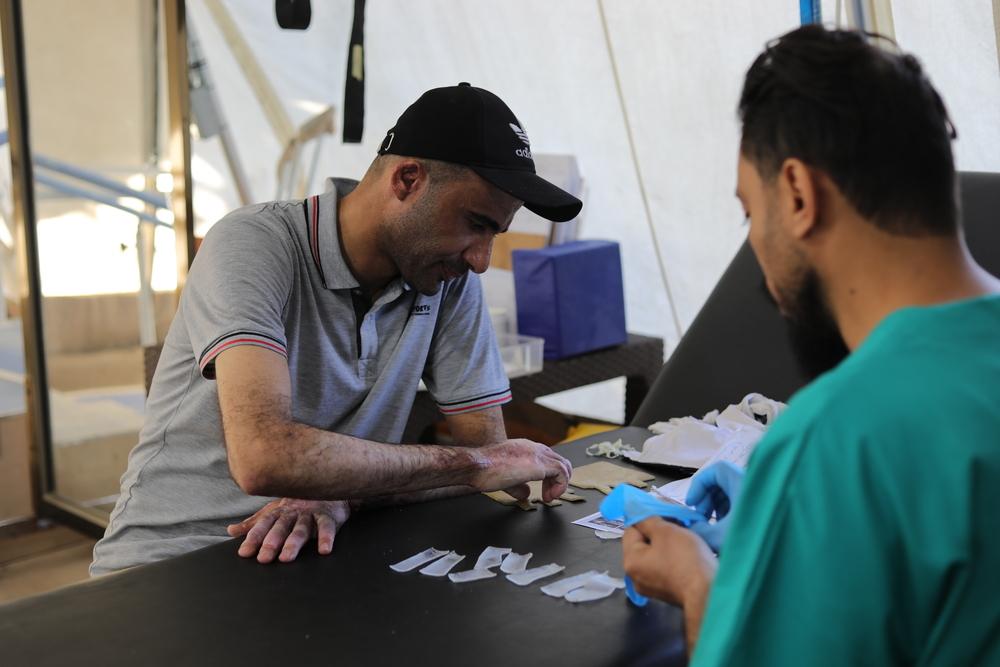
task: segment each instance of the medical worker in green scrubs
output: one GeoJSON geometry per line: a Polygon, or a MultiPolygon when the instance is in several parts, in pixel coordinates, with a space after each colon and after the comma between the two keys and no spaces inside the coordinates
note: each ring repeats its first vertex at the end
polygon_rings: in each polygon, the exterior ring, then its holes
{"type": "Polygon", "coordinates": [[[749,69],[739,106],[743,132],[738,167],[738,196],[750,221],[749,238],[777,305],[793,326],[800,356],[814,366],[835,366],[797,394],[753,454],[747,472],[723,465],[705,470],[692,485],[688,502],[718,521],[692,531],[652,518],[627,531],[623,542],[625,567],[640,592],[682,605],[693,665],[1000,665],[1000,282],[971,259],[961,234],[951,142],[955,134],[942,101],[912,56],[894,53],[856,33],[807,26],[774,40],[749,69]]]}

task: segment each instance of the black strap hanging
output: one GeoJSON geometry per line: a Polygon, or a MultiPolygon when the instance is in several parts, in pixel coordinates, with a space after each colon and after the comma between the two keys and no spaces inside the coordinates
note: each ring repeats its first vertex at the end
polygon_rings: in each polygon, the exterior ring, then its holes
{"type": "Polygon", "coordinates": [[[364,59],[364,24],[365,0],[354,0],[354,15],[348,56],[344,98],[343,143],[361,143],[364,125],[364,80],[365,76],[364,59]]]}
{"type": "Polygon", "coordinates": [[[275,0],[275,12],[278,25],[283,29],[296,30],[304,30],[308,29],[311,19],[311,4],[310,0],[275,0]]]}

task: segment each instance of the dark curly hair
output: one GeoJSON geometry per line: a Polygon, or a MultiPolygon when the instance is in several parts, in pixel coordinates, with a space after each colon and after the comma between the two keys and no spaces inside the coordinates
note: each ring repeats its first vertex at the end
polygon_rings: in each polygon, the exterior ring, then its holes
{"type": "Polygon", "coordinates": [[[742,126],[741,152],[753,163],[765,180],[773,180],[785,159],[796,158],[826,173],[861,215],[888,233],[911,236],[955,234],[959,224],[955,169],[950,141],[957,136],[942,100],[912,55],[899,53],[891,40],[873,34],[807,25],[790,32],[768,44],[747,72],[738,110],[742,126]]]}

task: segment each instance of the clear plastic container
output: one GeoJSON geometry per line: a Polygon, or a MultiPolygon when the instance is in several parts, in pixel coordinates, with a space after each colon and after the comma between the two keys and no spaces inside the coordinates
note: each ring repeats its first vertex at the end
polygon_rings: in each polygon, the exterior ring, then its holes
{"type": "Polygon", "coordinates": [[[511,334],[513,330],[507,308],[489,306],[489,313],[494,329],[497,334],[511,334]]]}
{"type": "Polygon", "coordinates": [[[512,334],[497,334],[497,340],[507,377],[512,378],[542,371],[543,363],[544,338],[512,334]]]}

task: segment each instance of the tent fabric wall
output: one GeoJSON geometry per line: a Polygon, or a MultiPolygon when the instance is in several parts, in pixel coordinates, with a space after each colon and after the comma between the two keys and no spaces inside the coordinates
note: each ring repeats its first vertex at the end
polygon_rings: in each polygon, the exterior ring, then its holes
{"type": "MultiPolygon", "coordinates": [[[[588,184],[587,204],[580,230],[584,238],[610,238],[622,244],[630,330],[664,337],[670,350],[677,340],[630,149],[598,3],[575,0],[492,2],[439,0],[417,3],[386,1],[369,4],[367,22],[368,110],[364,143],[355,147],[328,140],[319,173],[359,176],[370,161],[383,134],[401,110],[427,88],[467,80],[500,93],[525,123],[537,153],[575,153],[588,184]]],[[[674,294],[682,325],[689,323],[745,233],[733,191],[736,126],[734,103],[745,66],[767,38],[795,26],[799,17],[794,2],[772,0],[735,7],[721,0],[709,2],[604,2],[609,36],[619,68],[625,104],[636,140],[639,171],[644,179],[669,281],[678,283],[674,294]]],[[[228,7],[297,124],[326,104],[340,105],[350,14],[349,2],[315,3],[312,28],[304,33],[277,30],[270,3],[229,3],[228,7]]],[[[242,154],[256,198],[274,196],[274,164],[280,151],[243,77],[202,2],[193,1],[191,10],[224,110],[236,138],[254,137],[242,154]]],[[[215,142],[196,142],[196,173],[219,173],[198,207],[206,223],[237,204],[215,142]]]]}
{"type": "MultiPolygon", "coordinates": [[[[767,40],[799,25],[798,0],[592,0],[509,0],[501,4],[484,0],[380,0],[366,5],[367,111],[363,144],[342,145],[338,136],[326,139],[318,174],[360,177],[398,113],[425,89],[465,81],[496,91],[515,110],[531,136],[535,153],[574,153],[588,186],[580,236],[617,240],[622,247],[628,328],[633,331],[663,337],[668,355],[679,340],[656,250],[660,253],[682,330],[691,321],[747,233],[734,192],[738,129],[735,107],[745,70],[767,40]],[[650,221],[640,193],[640,178],[648,196],[650,221]],[[634,157],[629,144],[628,127],[636,144],[634,157]]],[[[991,0],[962,3],[922,2],[893,2],[896,34],[904,48],[917,53],[942,91],[959,131],[958,164],[963,169],[1000,170],[1000,93],[991,0]]],[[[340,114],[353,3],[348,0],[313,2],[313,26],[306,32],[278,30],[271,3],[226,1],[227,6],[297,126],[329,104],[340,114]]],[[[243,76],[201,0],[189,0],[189,10],[212,73],[224,113],[237,140],[255,199],[271,199],[276,191],[275,165],[281,150],[243,76]]],[[[201,229],[238,204],[216,140],[194,141],[195,199],[201,229]]],[[[834,22],[835,0],[822,1],[825,22],[834,22]]]]}
{"type": "Polygon", "coordinates": [[[991,0],[980,0],[958,3],[940,3],[929,0],[896,2],[893,7],[897,41],[903,49],[915,53],[943,98],[958,132],[958,139],[954,145],[957,166],[960,170],[1000,172],[1000,73],[997,62],[998,47],[991,0]]]}
{"type": "MultiPolygon", "coordinates": [[[[711,2],[609,2],[605,5],[627,110],[637,142],[638,161],[650,200],[652,220],[682,327],[686,328],[745,237],[743,214],[734,193],[739,134],[735,108],[746,69],[768,39],[795,27],[799,20],[798,4],[784,0],[761,0],[753,3],[711,2]]],[[[642,309],[642,295],[652,289],[653,273],[647,273],[630,312],[630,322],[637,323],[635,312],[642,309]]],[[[672,333],[661,328],[658,333],[674,344],[672,333]]]]}

